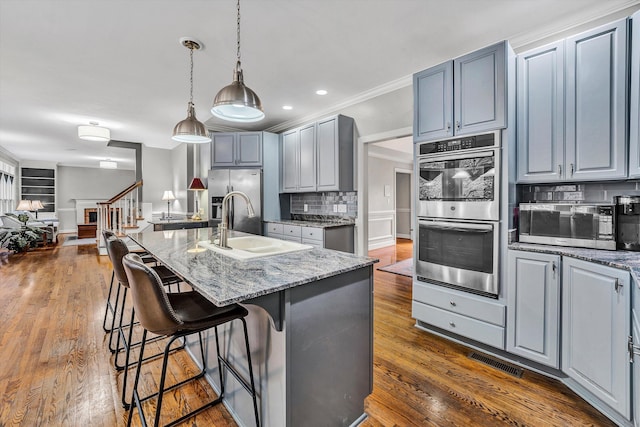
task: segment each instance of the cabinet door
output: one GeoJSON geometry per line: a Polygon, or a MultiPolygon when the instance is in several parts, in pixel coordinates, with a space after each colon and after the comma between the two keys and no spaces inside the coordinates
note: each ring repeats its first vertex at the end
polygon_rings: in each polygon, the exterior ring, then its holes
{"type": "Polygon", "coordinates": [[[563,177],[564,165],[564,41],[555,43],[520,54],[517,60],[517,84],[518,182],[557,182],[563,177]]]}
{"type": "Polygon", "coordinates": [[[453,114],[453,60],[417,73],[413,75],[414,109],[413,134],[414,142],[417,142],[452,136],[453,114]]]}
{"type": "Polygon", "coordinates": [[[562,371],[595,396],[626,418],[630,419],[631,372],[627,347],[627,338],[630,334],[630,296],[631,290],[629,272],[576,259],[565,257],[563,261],[562,322],[562,371]]]}
{"type": "Polygon", "coordinates": [[[454,60],[454,115],[455,119],[454,132],[458,134],[465,134],[502,128],[506,127],[506,90],[505,86],[506,78],[506,42],[502,42],[479,50],[454,60]]]}
{"type": "Polygon", "coordinates": [[[262,133],[258,132],[247,132],[245,133],[238,133],[237,135],[235,151],[235,164],[238,166],[262,166],[262,133]]]}
{"type": "Polygon", "coordinates": [[[299,135],[299,130],[293,130],[284,133],[282,136],[282,188],[283,192],[293,192],[297,191],[298,185],[298,174],[299,170],[298,163],[299,135]]]}
{"type": "Polygon", "coordinates": [[[559,369],[560,305],[560,256],[537,253],[517,251],[509,251],[508,266],[508,274],[507,311],[508,315],[507,332],[507,351],[548,366],[559,369]]]}
{"type": "Polygon", "coordinates": [[[636,12],[633,16],[632,25],[631,56],[631,61],[630,68],[631,72],[630,89],[630,98],[629,102],[630,114],[629,157],[630,155],[629,168],[629,178],[635,178],[640,177],[640,12],[636,12]]]}
{"type": "Polygon", "coordinates": [[[568,169],[566,178],[570,180],[594,180],[627,178],[626,140],[627,40],[627,19],[623,19],[567,39],[566,76],[566,165],[568,169]]]}
{"type": "MultiPolygon", "coordinates": [[[[632,370],[633,368],[633,390],[632,394],[633,398],[633,402],[634,414],[633,418],[635,427],[640,427],[640,353],[635,349],[640,348],[640,320],[638,316],[640,312],[640,307],[634,304],[634,308],[632,311],[632,330],[633,334],[632,338],[634,346],[634,350],[632,355],[633,361],[632,370]]],[[[635,288],[637,292],[639,288],[635,288]]],[[[638,286],[635,283],[634,286],[638,286]]]]}
{"type": "Polygon", "coordinates": [[[313,125],[306,126],[300,129],[299,138],[299,181],[298,190],[301,192],[312,191],[316,191],[316,145],[315,136],[316,128],[314,123],[313,125]]]}
{"type": "Polygon", "coordinates": [[[316,154],[317,152],[317,191],[339,191],[339,144],[337,128],[337,119],[336,117],[317,123],[316,154]]]}
{"type": "Polygon", "coordinates": [[[211,163],[212,167],[227,167],[235,165],[234,145],[235,141],[235,133],[215,133],[212,135],[211,150],[211,163]]]}

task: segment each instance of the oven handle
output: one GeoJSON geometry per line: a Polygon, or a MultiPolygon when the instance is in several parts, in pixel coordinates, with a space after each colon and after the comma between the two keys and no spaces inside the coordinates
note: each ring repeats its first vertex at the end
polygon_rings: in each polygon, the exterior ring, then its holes
{"type": "Polygon", "coordinates": [[[456,223],[454,224],[446,222],[433,221],[429,221],[419,220],[419,225],[424,225],[430,228],[435,229],[443,230],[462,231],[462,232],[471,230],[485,233],[493,231],[493,225],[478,224],[468,223],[456,223]]]}
{"type": "Polygon", "coordinates": [[[443,161],[452,160],[460,160],[470,158],[487,157],[491,157],[496,155],[497,148],[493,150],[489,151],[472,152],[466,151],[463,154],[459,152],[456,154],[446,154],[442,155],[438,154],[434,155],[424,155],[419,158],[420,163],[426,163],[443,161]]]}

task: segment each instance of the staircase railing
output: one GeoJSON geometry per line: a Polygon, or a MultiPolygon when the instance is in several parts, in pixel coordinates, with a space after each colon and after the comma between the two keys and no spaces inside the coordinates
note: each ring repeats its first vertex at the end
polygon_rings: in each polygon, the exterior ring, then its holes
{"type": "Polygon", "coordinates": [[[140,218],[141,211],[140,210],[139,189],[143,184],[142,180],[131,185],[107,201],[97,203],[97,237],[102,247],[102,230],[109,230],[119,235],[124,235],[126,229],[137,228],[137,222],[140,218]]]}

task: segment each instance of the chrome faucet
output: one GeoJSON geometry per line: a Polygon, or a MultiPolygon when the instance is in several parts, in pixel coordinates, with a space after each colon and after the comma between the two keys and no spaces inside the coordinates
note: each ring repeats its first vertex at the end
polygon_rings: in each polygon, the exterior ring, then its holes
{"type": "Polygon", "coordinates": [[[245,193],[238,191],[230,191],[224,198],[222,202],[222,220],[218,227],[218,241],[217,246],[224,249],[232,249],[227,245],[228,233],[228,206],[231,199],[235,196],[241,196],[245,201],[247,205],[248,217],[254,217],[255,213],[253,207],[249,198],[245,193]]]}

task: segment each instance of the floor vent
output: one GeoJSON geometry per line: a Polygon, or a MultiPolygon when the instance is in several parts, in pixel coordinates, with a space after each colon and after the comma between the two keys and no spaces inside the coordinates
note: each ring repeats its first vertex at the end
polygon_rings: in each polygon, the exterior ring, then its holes
{"type": "Polygon", "coordinates": [[[475,352],[470,352],[468,357],[482,363],[500,370],[517,378],[521,378],[523,374],[523,369],[510,365],[486,355],[475,352]]]}

